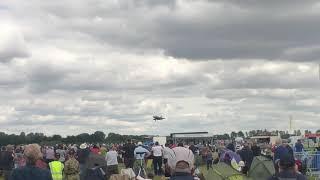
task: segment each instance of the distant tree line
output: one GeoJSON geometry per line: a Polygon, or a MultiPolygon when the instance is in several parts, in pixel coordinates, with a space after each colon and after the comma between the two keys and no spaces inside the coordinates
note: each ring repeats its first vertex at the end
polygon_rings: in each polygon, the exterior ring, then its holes
{"type": "Polygon", "coordinates": [[[0,132],[0,146],[11,144],[12,145],[26,144],[35,143],[49,145],[62,144],[60,143],[69,144],[80,144],[85,142],[88,143],[104,143],[108,144],[115,143],[122,143],[128,140],[129,139],[133,139],[137,141],[143,141],[146,136],[144,135],[139,136],[137,135],[122,135],[114,133],[110,133],[106,136],[105,132],[97,131],[92,134],[86,133],[82,133],[78,135],[74,135],[63,137],[61,135],[57,135],[47,136],[42,133],[29,133],[27,134],[23,132],[20,133],[20,135],[12,134],[7,134],[3,132],[0,132]]]}
{"type": "MultiPolygon", "coordinates": [[[[63,137],[61,135],[57,135],[47,136],[42,133],[30,133],[26,134],[23,132],[20,133],[20,135],[12,134],[7,134],[3,132],[0,132],[0,146],[11,144],[12,145],[26,144],[35,143],[47,145],[52,145],[64,143],[65,144],[80,144],[85,142],[88,143],[104,143],[108,144],[117,143],[124,143],[129,139],[137,141],[143,141],[149,138],[147,135],[122,135],[114,133],[109,133],[107,136],[104,132],[98,131],[91,134],[87,133],[83,133],[76,135],[74,135],[63,137]]],[[[250,130],[252,131],[244,132],[240,131],[236,132],[234,131],[229,134],[214,135],[215,139],[227,140],[228,139],[233,139],[237,137],[243,137],[243,138],[255,136],[259,136],[264,135],[269,136],[273,135],[274,136],[280,135],[281,138],[286,139],[290,137],[289,131],[282,131],[274,130],[276,131],[258,130],[250,130]]],[[[299,136],[302,134],[300,130],[295,130],[293,135],[299,136]]],[[[312,133],[312,132],[306,129],[304,133],[312,133]]],[[[320,135],[320,129],[313,133],[319,133],[320,135]]]]}

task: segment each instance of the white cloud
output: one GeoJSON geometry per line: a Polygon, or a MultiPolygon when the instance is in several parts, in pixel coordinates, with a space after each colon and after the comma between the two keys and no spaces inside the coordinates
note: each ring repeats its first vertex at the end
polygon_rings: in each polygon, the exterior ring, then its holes
{"type": "Polygon", "coordinates": [[[18,28],[13,26],[13,25],[4,22],[3,24],[2,22],[2,27],[0,30],[0,62],[6,62],[11,60],[14,58],[21,58],[29,56],[29,52],[25,41],[23,35],[19,32],[18,28]]]}

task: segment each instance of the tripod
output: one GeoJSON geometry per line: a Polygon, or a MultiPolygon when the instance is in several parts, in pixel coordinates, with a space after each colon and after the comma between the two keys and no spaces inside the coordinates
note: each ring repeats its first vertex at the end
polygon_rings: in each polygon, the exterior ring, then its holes
{"type": "Polygon", "coordinates": [[[143,164],[144,159],[139,159],[140,163],[139,161],[139,170],[137,176],[146,177],[146,174],[147,176],[144,166],[144,162],[143,164]]]}

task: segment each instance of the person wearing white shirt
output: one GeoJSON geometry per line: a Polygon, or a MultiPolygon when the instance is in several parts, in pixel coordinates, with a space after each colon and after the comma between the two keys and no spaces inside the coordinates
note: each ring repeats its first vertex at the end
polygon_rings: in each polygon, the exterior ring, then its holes
{"type": "Polygon", "coordinates": [[[113,174],[118,174],[118,159],[117,161],[118,154],[116,150],[116,147],[113,146],[107,153],[105,158],[107,162],[107,172],[109,173],[107,173],[109,177],[113,174]]]}
{"type": "Polygon", "coordinates": [[[161,175],[162,173],[162,160],[163,150],[162,146],[160,146],[158,142],[155,142],[155,146],[153,147],[152,148],[152,152],[154,157],[153,160],[154,171],[155,175],[161,175]]]}

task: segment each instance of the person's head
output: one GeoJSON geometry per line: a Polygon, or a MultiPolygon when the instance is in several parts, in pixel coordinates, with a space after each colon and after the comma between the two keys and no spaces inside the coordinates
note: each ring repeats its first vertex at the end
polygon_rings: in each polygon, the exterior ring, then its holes
{"type": "Polygon", "coordinates": [[[300,145],[301,141],[300,138],[299,140],[298,138],[297,143],[299,143],[300,145]]]}
{"type": "Polygon", "coordinates": [[[277,145],[278,146],[282,144],[282,139],[281,138],[277,138],[275,141],[275,145],[277,145]]]}
{"type": "Polygon", "coordinates": [[[70,157],[74,157],[75,155],[75,151],[72,147],[72,149],[70,149],[68,153],[70,157]]]}
{"type": "Polygon", "coordinates": [[[183,143],[181,141],[179,144],[178,142],[178,147],[183,147],[183,143]]]}
{"type": "Polygon", "coordinates": [[[168,159],[168,164],[172,173],[178,172],[191,173],[191,172],[193,168],[193,164],[194,158],[193,154],[189,149],[185,148],[178,147],[171,150],[174,152],[171,157],[170,155],[168,159]]]}
{"type": "Polygon", "coordinates": [[[159,142],[155,142],[155,146],[159,146],[159,142]]]}
{"type": "Polygon", "coordinates": [[[24,151],[24,155],[26,159],[26,161],[28,164],[35,165],[37,161],[38,160],[42,158],[42,154],[40,148],[41,147],[37,144],[30,144],[26,146],[24,151]]]}
{"type": "Polygon", "coordinates": [[[293,156],[289,154],[285,154],[284,156],[280,157],[280,159],[278,163],[279,167],[279,171],[292,170],[296,169],[295,168],[295,161],[293,156]]]}
{"type": "Polygon", "coordinates": [[[58,160],[60,159],[60,154],[59,153],[55,153],[55,159],[58,160]]]}
{"type": "Polygon", "coordinates": [[[9,152],[13,152],[14,148],[14,146],[12,145],[7,145],[6,150],[9,152]]]}
{"type": "Polygon", "coordinates": [[[165,147],[169,147],[170,146],[169,143],[165,143],[165,147]]]}
{"type": "Polygon", "coordinates": [[[63,145],[61,144],[59,144],[58,147],[58,149],[63,149],[63,145]]]}
{"type": "Polygon", "coordinates": [[[253,141],[252,144],[252,146],[257,146],[257,145],[256,141],[253,141]]]}

